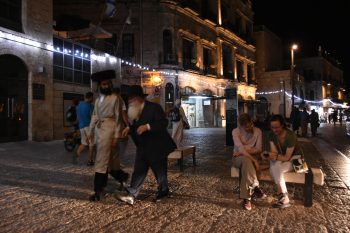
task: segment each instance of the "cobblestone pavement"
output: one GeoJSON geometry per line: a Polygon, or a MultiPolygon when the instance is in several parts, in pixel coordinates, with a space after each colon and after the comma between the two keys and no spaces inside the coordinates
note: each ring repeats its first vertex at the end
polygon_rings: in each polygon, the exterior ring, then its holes
{"type": "MultiPolygon", "coordinates": [[[[86,200],[92,192],[92,181],[93,169],[84,165],[86,157],[82,158],[80,165],[73,165],[72,160],[73,153],[64,152],[62,140],[44,143],[32,142],[5,143],[0,145],[0,232],[202,232],[350,232],[349,214],[350,192],[342,180],[309,140],[301,142],[308,160],[312,167],[321,167],[327,173],[326,184],[322,187],[314,186],[314,199],[313,206],[309,208],[303,206],[301,185],[287,185],[293,202],[292,207],[281,210],[270,208],[271,204],[274,200],[274,184],[267,182],[262,183],[262,187],[268,192],[268,197],[253,204],[252,212],[243,210],[237,194],[232,191],[237,185],[237,180],[230,177],[231,155],[232,147],[225,147],[225,129],[192,129],[186,132],[184,144],[197,145],[197,167],[192,167],[191,158],[186,159],[185,170],[182,174],[175,163],[169,166],[169,183],[174,193],[173,197],[156,204],[152,200],[157,187],[155,181],[151,173],[147,178],[139,201],[132,207],[117,201],[114,196],[117,185],[110,177],[108,187],[109,195],[99,203],[92,203],[86,200]]],[[[127,171],[131,172],[135,149],[132,143],[129,143],[128,150],[123,162],[127,171]]]]}

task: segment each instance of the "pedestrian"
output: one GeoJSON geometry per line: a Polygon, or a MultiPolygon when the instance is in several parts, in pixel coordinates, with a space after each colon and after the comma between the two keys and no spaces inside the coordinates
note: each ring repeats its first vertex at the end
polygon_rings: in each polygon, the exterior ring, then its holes
{"type": "Polygon", "coordinates": [[[146,102],[142,87],[138,85],[134,85],[129,88],[128,103],[128,115],[129,119],[132,123],[130,127],[125,129],[130,131],[131,136],[137,148],[136,152],[136,156],[134,164],[134,169],[131,180],[130,187],[127,188],[127,194],[118,196],[120,200],[132,205],[135,203],[135,199],[138,195],[150,167],[158,183],[158,190],[155,201],[159,201],[163,198],[169,196],[169,190],[167,176],[167,156],[176,149],[176,145],[167,130],[168,121],[162,107],[158,104],[147,101],[146,102]]]}
{"type": "Polygon", "coordinates": [[[307,137],[307,132],[309,120],[309,113],[308,113],[306,108],[304,107],[302,112],[301,113],[301,125],[302,137],[307,137]]]}
{"type": "Polygon", "coordinates": [[[247,210],[251,210],[251,201],[252,197],[261,198],[266,196],[263,192],[259,187],[259,183],[257,177],[257,171],[259,171],[259,163],[258,159],[262,151],[262,133],[260,129],[255,127],[249,115],[244,113],[239,116],[238,120],[239,126],[232,131],[233,141],[234,141],[233,162],[234,166],[240,169],[240,198],[243,199],[243,208],[247,210]]]}
{"type": "Polygon", "coordinates": [[[176,144],[178,148],[181,146],[181,143],[183,139],[183,132],[184,128],[189,128],[189,124],[187,118],[183,109],[181,105],[181,103],[180,99],[177,99],[173,108],[170,112],[170,114],[171,120],[173,124],[172,125],[173,129],[172,130],[172,137],[176,144]]]}
{"type": "Polygon", "coordinates": [[[295,132],[297,136],[298,134],[298,133],[301,123],[301,115],[299,109],[297,107],[293,106],[290,116],[290,121],[292,124],[292,126],[293,132],[295,132]]]}
{"type": "Polygon", "coordinates": [[[93,104],[92,106],[93,98],[93,93],[88,91],[85,95],[85,100],[80,102],[78,106],[77,107],[77,116],[78,122],[81,138],[81,143],[78,148],[76,154],[76,160],[78,161],[85,147],[87,146],[89,147],[88,152],[88,160],[87,165],[89,166],[93,166],[94,164],[93,156],[94,150],[94,142],[88,142],[87,137],[88,139],[89,127],[93,110],[93,104]]]}
{"type": "Polygon", "coordinates": [[[284,119],[281,115],[273,115],[270,122],[271,130],[268,137],[270,148],[269,156],[265,159],[270,160],[270,172],[273,179],[277,186],[278,195],[278,199],[276,203],[271,207],[276,208],[285,208],[290,206],[290,202],[287,189],[286,184],[284,177],[284,173],[293,170],[292,162],[290,160],[293,155],[301,155],[301,150],[297,141],[297,137],[292,131],[288,129],[284,119]]]}
{"type": "Polygon", "coordinates": [[[343,114],[341,110],[339,112],[339,122],[342,127],[343,114]]]}
{"type": "Polygon", "coordinates": [[[65,114],[65,118],[68,123],[72,126],[74,127],[74,131],[79,130],[77,115],[76,109],[79,103],[79,99],[77,98],[73,98],[72,101],[72,105],[69,106],[65,114]]]}
{"type": "Polygon", "coordinates": [[[108,176],[108,172],[118,181],[121,183],[125,182],[128,178],[128,174],[123,171],[118,167],[108,171],[109,164],[111,159],[117,152],[116,148],[118,140],[122,135],[122,117],[120,112],[121,110],[121,103],[119,99],[116,95],[112,95],[112,91],[113,85],[111,79],[115,79],[115,70],[106,70],[104,71],[96,72],[91,77],[92,81],[97,82],[100,95],[96,100],[94,109],[89,129],[89,136],[88,136],[90,143],[93,139],[93,134],[96,128],[97,145],[97,149],[95,166],[94,185],[94,194],[89,197],[90,201],[99,201],[104,188],[107,184],[108,176]]]}
{"type": "Polygon", "coordinates": [[[310,119],[311,131],[313,137],[316,136],[317,132],[317,128],[318,128],[320,124],[319,123],[319,116],[317,112],[313,109],[312,110],[310,115],[310,119]]]}
{"type": "MultiPolygon", "coordinates": [[[[123,135],[119,139],[116,147],[111,148],[114,150],[117,150],[112,153],[112,157],[110,158],[109,167],[109,171],[112,171],[119,170],[121,166],[121,162],[120,161],[123,156],[124,156],[128,142],[128,135],[127,133],[121,134],[123,135]]],[[[120,105],[120,113],[122,117],[122,128],[125,129],[129,125],[125,103],[120,93],[120,88],[116,87],[117,88],[113,88],[112,93],[114,95],[119,99],[120,105]]],[[[122,190],[124,187],[124,182],[120,182],[120,189],[122,190]]],[[[118,174],[116,174],[116,177],[118,177],[118,174]]],[[[126,176],[122,174],[121,174],[121,176],[126,176]]]]}

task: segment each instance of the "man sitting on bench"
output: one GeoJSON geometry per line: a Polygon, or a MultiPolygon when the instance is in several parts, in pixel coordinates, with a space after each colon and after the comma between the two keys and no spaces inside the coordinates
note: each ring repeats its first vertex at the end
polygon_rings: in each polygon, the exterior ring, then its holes
{"type": "Polygon", "coordinates": [[[261,198],[266,196],[259,187],[259,182],[258,182],[256,173],[259,169],[259,163],[257,157],[262,151],[262,133],[260,129],[254,127],[253,123],[249,115],[244,113],[239,116],[238,120],[239,126],[232,131],[233,139],[234,143],[233,162],[233,166],[234,166],[240,169],[240,198],[243,199],[243,208],[247,210],[251,210],[251,199],[253,195],[257,198],[261,198]]]}

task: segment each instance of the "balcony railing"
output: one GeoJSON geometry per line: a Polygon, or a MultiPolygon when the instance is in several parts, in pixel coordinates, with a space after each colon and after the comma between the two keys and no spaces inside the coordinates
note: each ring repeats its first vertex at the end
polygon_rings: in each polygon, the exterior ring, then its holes
{"type": "Polygon", "coordinates": [[[192,62],[193,60],[194,59],[184,58],[183,61],[183,68],[186,70],[192,70],[199,71],[199,68],[195,65],[197,64],[192,62]]]}

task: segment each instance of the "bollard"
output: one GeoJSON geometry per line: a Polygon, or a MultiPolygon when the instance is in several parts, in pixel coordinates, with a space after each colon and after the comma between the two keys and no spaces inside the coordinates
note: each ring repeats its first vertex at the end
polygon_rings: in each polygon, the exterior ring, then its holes
{"type": "Polygon", "coordinates": [[[313,192],[313,174],[311,168],[309,168],[307,172],[305,174],[304,194],[304,206],[307,207],[312,207],[313,202],[312,198],[313,192]]]}

